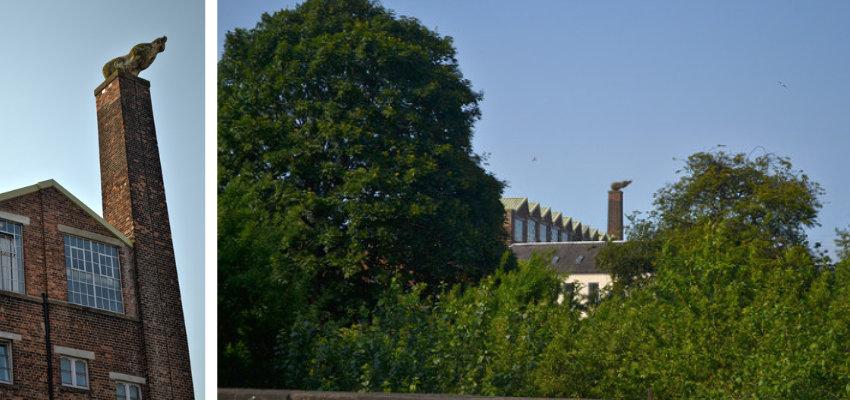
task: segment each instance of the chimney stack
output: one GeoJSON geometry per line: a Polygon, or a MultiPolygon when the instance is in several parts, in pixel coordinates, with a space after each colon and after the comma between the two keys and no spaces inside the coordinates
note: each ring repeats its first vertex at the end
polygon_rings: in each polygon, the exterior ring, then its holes
{"type": "Polygon", "coordinates": [[[623,240],[623,192],[619,190],[612,190],[608,192],[608,222],[607,233],[615,240],[623,240]]]}
{"type": "Polygon", "coordinates": [[[100,152],[103,218],[133,241],[133,253],[140,308],[140,319],[146,355],[146,382],[150,399],[192,399],[194,395],[186,333],[169,220],[151,102],[150,85],[148,81],[123,71],[116,71],[95,90],[100,152]]]}

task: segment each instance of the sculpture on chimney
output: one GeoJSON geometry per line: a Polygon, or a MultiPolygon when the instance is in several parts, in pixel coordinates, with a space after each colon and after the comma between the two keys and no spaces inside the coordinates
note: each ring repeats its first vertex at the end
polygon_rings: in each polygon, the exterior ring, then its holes
{"type": "Polygon", "coordinates": [[[630,180],[624,180],[626,181],[615,182],[611,184],[611,190],[614,191],[618,191],[624,188],[629,185],[632,181],[630,180]]]}
{"type": "Polygon", "coordinates": [[[150,43],[141,43],[134,46],[128,54],[116,58],[110,61],[105,64],[102,71],[105,79],[117,71],[121,71],[129,73],[134,76],[138,76],[139,72],[147,68],[152,64],[158,53],[164,51],[167,37],[163,36],[150,43]]]}

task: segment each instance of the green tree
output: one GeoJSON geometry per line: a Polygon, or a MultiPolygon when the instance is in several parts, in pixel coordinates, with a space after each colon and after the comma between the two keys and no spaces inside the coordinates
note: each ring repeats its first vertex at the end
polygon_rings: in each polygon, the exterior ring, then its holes
{"type": "MultiPolygon", "coordinates": [[[[688,157],[680,171],[682,175],[678,181],[667,185],[655,194],[654,209],[646,219],[632,216],[628,242],[621,245],[609,246],[597,257],[600,267],[613,273],[616,289],[624,290],[638,283],[644,282],[647,276],[655,271],[659,253],[665,243],[686,243],[695,233],[691,230],[711,224],[723,224],[730,237],[740,241],[760,240],[771,245],[760,249],[777,255],[789,247],[807,245],[804,229],[818,225],[816,218],[821,205],[818,196],[823,193],[821,187],[800,171],[793,169],[789,160],[771,153],[752,158],[742,153],[728,154],[722,151],[696,153],[688,157]]],[[[677,246],[667,246],[669,251],[677,246]]]]}
{"type": "MultiPolygon", "coordinates": [[[[353,320],[375,303],[393,275],[401,272],[404,283],[474,282],[496,269],[505,250],[502,207],[499,198],[504,184],[481,168],[481,159],[471,151],[472,124],[479,118],[480,95],[460,73],[451,39],[438,35],[411,18],[397,16],[370,0],[309,0],[293,9],[264,15],[255,28],[228,33],[218,71],[219,312],[233,325],[219,324],[220,351],[248,363],[271,357],[275,335],[308,306],[317,318],[353,320]],[[282,299],[304,295],[308,300],[291,304],[282,299]]],[[[260,379],[259,369],[253,368],[253,378],[260,379]]]]}
{"type": "Polygon", "coordinates": [[[684,174],[677,183],[669,184],[655,195],[656,216],[660,228],[666,230],[685,230],[691,226],[712,222],[724,221],[743,237],[758,237],[772,241],[776,248],[806,244],[804,229],[819,225],[816,220],[821,204],[818,198],[823,192],[819,185],[800,171],[794,170],[789,160],[770,153],[752,158],[742,153],[732,155],[721,151],[697,153],[688,157],[682,170],[684,174]]]}

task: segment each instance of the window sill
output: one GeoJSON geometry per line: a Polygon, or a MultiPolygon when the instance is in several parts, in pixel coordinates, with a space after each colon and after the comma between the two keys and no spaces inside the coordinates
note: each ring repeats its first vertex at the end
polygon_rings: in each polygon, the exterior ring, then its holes
{"type": "Polygon", "coordinates": [[[9,382],[0,381],[0,389],[9,390],[17,390],[21,387],[19,385],[9,382]]]}
{"type": "Polygon", "coordinates": [[[62,392],[77,393],[90,393],[92,389],[88,388],[72,387],[73,386],[60,385],[58,389],[62,392]]]}

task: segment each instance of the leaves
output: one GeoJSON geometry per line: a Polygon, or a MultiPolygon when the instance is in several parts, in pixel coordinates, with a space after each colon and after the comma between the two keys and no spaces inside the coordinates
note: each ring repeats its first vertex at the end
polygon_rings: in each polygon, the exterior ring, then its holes
{"type": "MultiPolygon", "coordinates": [[[[396,272],[408,283],[474,282],[495,270],[504,251],[503,211],[499,198],[504,184],[485,171],[471,148],[472,125],[480,116],[478,105],[481,97],[461,75],[450,38],[441,37],[410,18],[398,17],[370,0],[308,0],[294,9],[264,15],[255,28],[228,33],[218,71],[218,139],[219,253],[220,311],[240,315],[243,310],[266,310],[271,304],[274,312],[251,312],[252,318],[234,319],[234,325],[220,325],[221,351],[238,347],[243,358],[269,361],[274,353],[268,344],[300,314],[313,310],[320,319],[356,322],[361,308],[371,308],[396,272]],[[299,295],[305,296],[289,303],[282,300],[299,295]]],[[[263,368],[249,379],[274,379],[274,370],[263,368]]]]}

